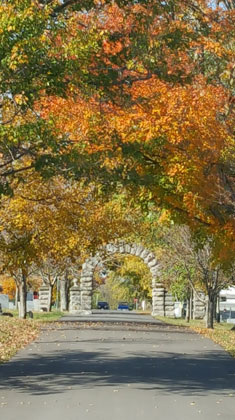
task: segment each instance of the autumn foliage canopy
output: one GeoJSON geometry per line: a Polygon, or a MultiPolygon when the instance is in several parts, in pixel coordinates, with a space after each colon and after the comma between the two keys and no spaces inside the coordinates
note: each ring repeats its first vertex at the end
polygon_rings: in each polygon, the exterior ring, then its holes
{"type": "Polygon", "coordinates": [[[1,125],[0,140],[2,192],[11,192],[14,179],[24,177],[28,171],[39,171],[44,178],[61,175],[88,183],[97,182],[102,192],[107,194],[122,186],[129,198],[138,205],[144,203],[162,213],[162,218],[172,218],[216,238],[218,257],[231,258],[234,250],[234,160],[232,74],[234,15],[233,1],[211,2],[207,0],[168,0],[163,2],[154,0],[124,0],[42,1],[1,1],[1,28],[0,32],[1,52],[0,82],[1,90],[1,125]]]}

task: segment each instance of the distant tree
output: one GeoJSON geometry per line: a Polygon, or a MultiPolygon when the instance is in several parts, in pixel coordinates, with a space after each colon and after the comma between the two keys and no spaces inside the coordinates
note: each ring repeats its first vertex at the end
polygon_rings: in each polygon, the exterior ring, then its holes
{"type": "Polygon", "coordinates": [[[227,287],[232,283],[234,274],[234,265],[232,264],[228,267],[224,267],[222,263],[215,259],[213,251],[214,244],[213,237],[202,238],[198,237],[193,237],[187,226],[173,226],[169,229],[166,229],[163,235],[163,250],[160,257],[160,263],[162,270],[163,278],[176,294],[181,292],[185,289],[185,297],[187,297],[187,291],[190,287],[197,296],[199,291],[204,290],[206,297],[206,306],[207,312],[206,327],[213,328],[215,304],[219,293],[223,288],[227,287]]]}
{"type": "Polygon", "coordinates": [[[0,281],[1,281],[1,292],[8,295],[10,299],[15,299],[16,293],[16,284],[13,278],[7,278],[3,276],[0,281]]]}

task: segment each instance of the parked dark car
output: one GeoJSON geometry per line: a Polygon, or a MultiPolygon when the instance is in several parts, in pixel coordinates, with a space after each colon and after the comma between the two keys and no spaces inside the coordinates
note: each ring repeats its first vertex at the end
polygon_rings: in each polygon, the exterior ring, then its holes
{"type": "Polygon", "coordinates": [[[121,310],[130,310],[129,305],[127,302],[119,302],[118,304],[118,308],[116,309],[121,310]]]}
{"type": "Polygon", "coordinates": [[[108,302],[106,302],[100,301],[99,303],[98,301],[97,308],[98,309],[103,309],[107,310],[109,309],[109,305],[108,302]]]}

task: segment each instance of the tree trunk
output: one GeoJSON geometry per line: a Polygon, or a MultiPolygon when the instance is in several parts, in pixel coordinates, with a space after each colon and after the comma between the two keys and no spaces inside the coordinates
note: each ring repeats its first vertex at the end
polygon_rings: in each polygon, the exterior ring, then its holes
{"type": "Polygon", "coordinates": [[[63,311],[67,311],[68,307],[68,301],[67,284],[67,279],[65,278],[60,280],[60,309],[63,313],[63,311]]]}
{"type": "Polygon", "coordinates": [[[15,301],[15,305],[17,311],[18,309],[19,295],[19,287],[16,283],[15,301]]]}
{"type": "Polygon", "coordinates": [[[52,308],[52,299],[53,289],[53,285],[49,284],[48,287],[49,287],[49,291],[48,306],[48,312],[51,312],[52,308]]]}
{"type": "Polygon", "coordinates": [[[190,293],[190,320],[193,319],[193,291],[191,288],[190,293]]]}
{"type": "Polygon", "coordinates": [[[19,318],[24,319],[26,319],[27,310],[26,305],[26,297],[27,293],[26,284],[26,275],[22,273],[22,277],[21,282],[19,286],[19,303],[20,301],[19,308],[19,318]]]}
{"type": "Polygon", "coordinates": [[[214,296],[212,295],[208,295],[207,304],[207,310],[206,323],[206,327],[212,329],[214,328],[214,296]]]}
{"type": "Polygon", "coordinates": [[[190,305],[191,307],[190,302],[190,296],[187,300],[186,313],[186,322],[189,322],[190,320],[190,305]]]}

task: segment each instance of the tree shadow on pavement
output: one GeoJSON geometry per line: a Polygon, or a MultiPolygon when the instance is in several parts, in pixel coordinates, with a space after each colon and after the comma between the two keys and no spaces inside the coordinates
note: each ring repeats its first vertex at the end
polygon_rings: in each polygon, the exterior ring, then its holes
{"type": "Polygon", "coordinates": [[[188,355],[170,352],[161,352],[145,354],[128,352],[122,355],[104,349],[100,351],[64,350],[51,350],[44,354],[31,354],[26,359],[22,357],[4,365],[0,366],[0,389],[14,389],[20,392],[36,395],[56,394],[65,392],[68,387],[73,389],[93,389],[97,387],[116,386],[130,386],[136,389],[147,390],[151,389],[163,393],[179,393],[185,395],[202,395],[210,391],[221,394],[227,394],[235,389],[235,361],[221,351],[205,351],[199,355],[194,353],[188,355]]]}

